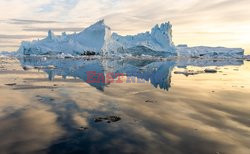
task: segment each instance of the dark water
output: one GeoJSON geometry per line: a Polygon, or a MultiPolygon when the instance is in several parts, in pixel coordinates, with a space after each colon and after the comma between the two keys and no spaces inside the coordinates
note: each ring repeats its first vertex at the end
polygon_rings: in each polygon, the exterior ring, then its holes
{"type": "Polygon", "coordinates": [[[0,138],[0,153],[50,153],[54,154],[73,153],[165,153],[177,154],[181,153],[188,154],[222,154],[235,153],[248,154],[250,142],[250,79],[250,62],[235,59],[221,60],[189,59],[159,60],[146,59],[142,60],[138,59],[117,60],[103,59],[66,59],[27,57],[18,59],[1,58],[0,86],[0,97],[0,138]],[[207,73],[203,71],[207,68],[216,70],[216,73],[207,73]],[[90,76],[89,72],[96,73],[90,76]],[[111,73],[112,78],[107,76],[111,73]]]}

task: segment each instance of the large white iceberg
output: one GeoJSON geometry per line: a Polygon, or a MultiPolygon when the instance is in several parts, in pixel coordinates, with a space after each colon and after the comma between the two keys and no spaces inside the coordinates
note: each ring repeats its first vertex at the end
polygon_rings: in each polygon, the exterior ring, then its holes
{"type": "Polygon", "coordinates": [[[139,34],[134,36],[121,36],[115,33],[111,34],[111,28],[104,24],[104,20],[101,20],[80,32],[81,33],[77,33],[68,35],[65,33],[59,36],[55,36],[52,31],[48,31],[48,35],[45,39],[32,41],[33,42],[22,42],[21,46],[18,51],[20,53],[26,55],[32,55],[63,54],[80,55],[88,53],[100,54],[107,55],[112,53],[119,54],[119,51],[130,51],[134,48],[135,49],[143,48],[144,49],[148,49],[149,53],[154,52],[162,52],[160,53],[168,52],[175,53],[175,49],[172,40],[172,26],[168,23],[163,24],[159,27],[157,24],[151,31],[151,33],[148,32],[139,34]]]}
{"type": "Polygon", "coordinates": [[[24,55],[56,55],[60,54],[69,55],[91,55],[95,54],[106,55],[125,55],[140,56],[145,55],[161,57],[175,56],[188,57],[243,57],[244,53],[244,50],[239,48],[210,47],[201,46],[195,47],[189,47],[186,45],[180,45],[176,47],[175,46],[172,40],[172,26],[169,22],[158,25],[152,28],[150,32],[140,33],[136,35],[132,35],[122,36],[116,33],[112,33],[109,26],[105,25],[104,20],[101,20],[80,32],[68,35],[64,32],[59,36],[54,35],[52,31],[49,31],[47,37],[41,40],[37,40],[30,42],[22,42],[22,43],[18,51],[19,54],[24,55]]]}

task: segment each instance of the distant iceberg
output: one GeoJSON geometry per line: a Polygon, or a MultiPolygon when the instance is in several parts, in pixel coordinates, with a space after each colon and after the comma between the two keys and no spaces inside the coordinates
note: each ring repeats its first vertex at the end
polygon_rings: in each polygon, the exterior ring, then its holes
{"type": "Polygon", "coordinates": [[[183,57],[193,57],[191,58],[203,57],[207,58],[210,57],[217,58],[215,57],[222,58],[226,57],[237,58],[242,58],[244,54],[244,50],[240,48],[234,48],[216,47],[211,47],[201,46],[193,47],[189,47],[186,45],[179,45],[178,44],[177,49],[178,56],[183,57]]]}
{"type": "Polygon", "coordinates": [[[175,46],[172,40],[172,26],[169,22],[160,24],[153,27],[150,32],[140,33],[136,35],[132,35],[122,36],[116,33],[112,33],[110,27],[105,24],[104,20],[101,20],[80,32],[72,34],[66,34],[64,31],[61,36],[56,36],[50,29],[48,32],[48,36],[41,40],[35,40],[31,42],[23,42],[17,52],[21,55],[66,55],[70,56],[87,55],[118,56],[123,55],[140,56],[147,55],[145,56],[166,57],[174,56],[189,57],[243,57],[244,53],[244,50],[239,48],[209,47],[202,46],[196,47],[189,47],[184,44],[175,46]]]}
{"type": "Polygon", "coordinates": [[[13,51],[0,51],[0,57],[15,57],[17,54],[17,52],[13,51]]]}

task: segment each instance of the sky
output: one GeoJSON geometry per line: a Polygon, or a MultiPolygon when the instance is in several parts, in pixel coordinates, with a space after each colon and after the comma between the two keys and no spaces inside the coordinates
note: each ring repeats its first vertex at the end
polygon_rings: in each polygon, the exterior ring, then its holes
{"type": "Polygon", "coordinates": [[[210,46],[240,47],[246,50],[246,53],[250,53],[250,1],[248,0],[159,0],[41,0],[0,0],[0,51],[16,51],[21,42],[25,40],[31,40],[46,37],[48,29],[52,29],[56,34],[60,34],[64,31],[68,33],[78,32],[90,25],[101,19],[105,19],[105,23],[111,27],[112,31],[123,35],[134,34],[141,32],[148,31],[156,24],[170,21],[173,26],[173,40],[176,45],[181,44],[187,44],[191,46],[203,45],[210,46]]]}

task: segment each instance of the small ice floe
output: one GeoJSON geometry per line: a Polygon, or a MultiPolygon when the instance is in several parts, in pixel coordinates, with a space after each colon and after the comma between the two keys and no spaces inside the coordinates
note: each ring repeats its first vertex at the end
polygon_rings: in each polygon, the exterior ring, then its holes
{"type": "Polygon", "coordinates": [[[182,74],[186,76],[195,75],[203,73],[204,72],[199,71],[187,70],[183,71],[175,71],[174,74],[182,74]]]}
{"type": "Polygon", "coordinates": [[[24,71],[29,70],[34,69],[30,66],[22,66],[23,70],[26,70],[24,71]]]}
{"type": "Polygon", "coordinates": [[[50,69],[55,69],[57,68],[53,65],[49,65],[45,68],[50,69]]]}
{"type": "Polygon", "coordinates": [[[196,71],[192,70],[176,71],[175,70],[174,74],[182,74],[186,76],[195,75],[206,73],[217,73],[217,70],[216,69],[206,68],[203,72],[203,70],[196,71]]]}
{"type": "Polygon", "coordinates": [[[52,65],[47,65],[49,66],[34,66],[35,69],[56,69],[56,66],[52,65]]]}
{"type": "Polygon", "coordinates": [[[84,131],[90,129],[87,127],[82,126],[77,129],[80,131],[84,131]]]}
{"type": "Polygon", "coordinates": [[[71,55],[66,56],[63,58],[67,59],[71,59],[75,57],[71,55]]]}
{"type": "Polygon", "coordinates": [[[217,70],[216,69],[212,69],[208,68],[203,71],[206,73],[217,73],[217,70]]]}
{"type": "Polygon", "coordinates": [[[61,53],[60,58],[69,59],[74,58],[74,56],[70,54],[62,54],[61,53]]]}
{"type": "Polygon", "coordinates": [[[41,66],[34,66],[34,69],[43,69],[45,67],[41,66]]]}

